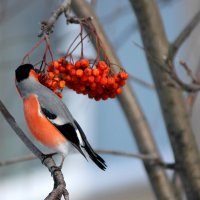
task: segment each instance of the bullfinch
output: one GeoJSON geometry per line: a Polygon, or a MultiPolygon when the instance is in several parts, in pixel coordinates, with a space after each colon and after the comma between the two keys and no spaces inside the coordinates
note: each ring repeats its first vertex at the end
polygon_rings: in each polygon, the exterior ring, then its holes
{"type": "Polygon", "coordinates": [[[86,153],[92,160],[100,169],[105,170],[106,168],[106,164],[104,160],[93,150],[88,141],[82,129],[76,120],[75,120],[67,107],[57,95],[48,88],[43,85],[38,81],[37,74],[34,69],[33,65],[29,64],[23,64],[18,67],[15,71],[16,80],[15,81],[17,89],[19,93],[23,100],[24,115],[28,126],[32,134],[40,143],[61,153],[66,156],[69,150],[70,144],[74,147],[86,158],[86,153]]]}

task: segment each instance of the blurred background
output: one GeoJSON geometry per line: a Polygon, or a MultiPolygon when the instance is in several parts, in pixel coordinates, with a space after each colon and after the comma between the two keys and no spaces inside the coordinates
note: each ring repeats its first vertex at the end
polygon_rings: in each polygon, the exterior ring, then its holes
{"type": "MultiPolygon", "coordinates": [[[[14,69],[19,66],[24,55],[35,45],[38,40],[37,36],[40,28],[40,21],[48,19],[52,12],[63,1],[36,0],[32,1],[20,0],[0,0],[0,98],[25,132],[29,133],[23,117],[22,102],[16,91],[14,81],[14,69]]],[[[105,172],[98,169],[92,162],[88,162],[80,155],[73,154],[66,158],[63,170],[68,190],[70,194],[70,199],[77,200],[82,199],[111,200],[130,199],[147,200],[155,199],[142,163],[139,159],[108,155],[102,155],[108,166],[105,172]]],[[[94,149],[104,149],[128,152],[138,152],[137,146],[130,130],[125,116],[121,109],[117,99],[97,102],[86,97],[69,90],[65,90],[63,100],[82,127],[94,149]]],[[[143,50],[134,43],[142,45],[135,17],[128,0],[119,1],[111,0],[92,1],[92,5],[104,28],[124,68],[132,75],[153,85],[152,80],[143,50]]],[[[53,187],[53,181],[47,169],[37,159],[7,166],[0,167],[0,199],[8,200],[12,199],[19,200],[27,200],[44,199],[53,187]]],[[[143,86],[133,80],[129,79],[130,84],[134,89],[138,99],[147,118],[164,161],[173,163],[173,156],[162,117],[157,97],[154,89],[143,86]]],[[[157,0],[167,35],[170,41],[174,40],[179,33],[200,8],[200,0],[157,0]]],[[[15,134],[0,114],[0,160],[6,160],[30,154],[30,152],[15,134]]],[[[57,22],[51,38],[52,47],[55,57],[65,53],[69,45],[80,30],[77,25],[67,25],[63,15],[57,22]]],[[[179,60],[184,60],[197,73],[199,69],[199,51],[200,41],[199,37],[200,26],[197,27],[180,50],[176,61],[178,66],[179,60]]],[[[191,119],[198,141],[200,141],[198,134],[199,126],[199,99],[198,95],[193,108],[191,119]]],[[[44,49],[38,48],[31,58],[33,62],[37,61],[44,49]]],[[[86,54],[90,57],[96,55],[92,45],[88,42],[86,54]]],[[[180,76],[187,80],[186,74],[180,72],[180,76]]],[[[35,144],[44,151],[49,151],[38,144],[35,144]]]]}

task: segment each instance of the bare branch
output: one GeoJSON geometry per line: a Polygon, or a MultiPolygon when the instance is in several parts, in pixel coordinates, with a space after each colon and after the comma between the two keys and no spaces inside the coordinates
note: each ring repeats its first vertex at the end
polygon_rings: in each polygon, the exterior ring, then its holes
{"type": "Polygon", "coordinates": [[[194,29],[198,24],[200,20],[200,9],[192,19],[186,26],[183,30],[178,36],[175,40],[170,46],[169,51],[170,51],[169,54],[170,54],[169,56],[172,61],[175,56],[177,52],[181,46],[190,35],[194,29]]]}
{"type": "MultiPolygon", "coordinates": [[[[123,89],[122,95],[119,95],[118,99],[125,114],[127,118],[133,134],[137,141],[137,143],[141,153],[155,155],[160,161],[161,159],[155,143],[149,126],[138,102],[131,87],[127,84],[123,89]]],[[[103,29],[97,17],[91,7],[85,1],[81,0],[72,0],[72,6],[73,10],[78,17],[83,17],[85,18],[89,16],[93,16],[92,22],[95,27],[103,46],[106,50],[106,54],[109,59],[111,63],[114,63],[121,66],[120,62],[115,53],[103,30],[103,29]]],[[[146,171],[152,184],[154,191],[159,199],[167,199],[176,200],[175,195],[170,181],[167,176],[163,167],[153,165],[149,162],[144,161],[143,163],[146,169],[146,171]]]]}
{"type": "Polygon", "coordinates": [[[174,153],[176,162],[180,166],[179,173],[185,189],[188,199],[200,199],[200,160],[198,148],[195,139],[190,122],[188,113],[186,108],[185,101],[182,95],[182,91],[179,89],[170,87],[163,83],[169,78],[169,74],[162,68],[170,69],[170,67],[164,58],[164,57],[168,57],[169,51],[169,45],[158,8],[155,0],[139,0],[141,1],[133,0],[129,0],[132,6],[137,18],[139,27],[145,50],[147,50],[146,55],[155,83],[157,90],[164,118],[174,153]],[[156,62],[151,58],[157,58],[156,62]],[[147,54],[151,52],[151,57],[147,54]]]}
{"type": "Polygon", "coordinates": [[[40,159],[43,164],[48,168],[52,175],[54,180],[54,188],[53,190],[46,199],[47,200],[54,200],[61,199],[57,197],[59,197],[64,196],[65,200],[68,200],[69,197],[68,192],[66,189],[66,186],[63,175],[61,171],[56,165],[56,164],[52,158],[51,156],[47,156],[42,153],[29,139],[18,125],[15,120],[14,118],[9,112],[4,105],[0,99],[0,111],[4,117],[7,122],[8,122],[10,126],[18,136],[28,148],[36,157],[40,159]],[[53,195],[53,199],[52,197],[53,195]]]}
{"type": "MultiPolygon", "coordinates": [[[[6,166],[19,163],[26,161],[29,161],[37,159],[38,157],[33,154],[30,155],[22,156],[8,160],[2,161],[0,161],[0,167],[6,166]]],[[[59,153],[56,152],[54,153],[48,154],[44,154],[48,157],[49,155],[50,157],[55,155],[59,153]]]]}
{"type": "Polygon", "coordinates": [[[200,84],[200,83],[197,79],[193,74],[192,71],[185,61],[180,60],[179,62],[182,67],[183,67],[187,74],[191,79],[193,83],[200,84]]]}
{"type": "Polygon", "coordinates": [[[51,16],[47,21],[42,21],[41,24],[41,31],[38,36],[41,37],[45,34],[47,34],[47,35],[53,32],[53,28],[55,23],[59,17],[60,15],[64,13],[66,17],[67,15],[68,17],[69,10],[70,12],[71,0],[63,0],[63,2],[58,9],[55,10],[51,16]]]}
{"type": "MultiPolygon", "coordinates": [[[[175,169],[175,164],[173,163],[165,163],[157,159],[157,157],[150,155],[138,153],[134,153],[121,151],[111,150],[99,150],[97,149],[94,151],[100,154],[106,154],[116,156],[120,156],[134,158],[140,159],[149,162],[147,161],[151,162],[151,164],[159,165],[165,168],[170,169],[175,169]]],[[[9,165],[14,164],[16,164],[25,161],[29,161],[37,158],[36,156],[32,155],[26,155],[28,156],[24,156],[8,160],[4,161],[0,161],[0,167],[9,165]]]]}
{"type": "Polygon", "coordinates": [[[11,165],[14,164],[21,163],[21,162],[33,160],[39,158],[37,157],[36,156],[31,154],[32,155],[23,156],[8,160],[2,161],[0,161],[0,167],[5,166],[11,165]]]}
{"type": "MultiPolygon", "coordinates": [[[[193,84],[189,84],[185,83],[178,77],[176,73],[173,73],[171,76],[171,77],[173,80],[174,81],[179,85],[179,88],[185,91],[193,93],[196,92],[200,91],[200,85],[193,84]]],[[[172,84],[171,86],[173,86],[172,84]]]]}
{"type": "MultiPolygon", "coordinates": [[[[172,81],[176,82],[174,84],[178,84],[179,88],[187,92],[192,92],[190,93],[198,92],[200,89],[200,84],[197,80],[193,75],[190,69],[186,63],[182,61],[180,61],[180,63],[183,68],[186,72],[187,74],[191,79],[192,80],[191,83],[186,83],[180,79],[177,73],[173,64],[169,59],[168,62],[168,66],[169,66],[171,70],[168,72],[172,80],[172,81]]],[[[172,85],[174,86],[176,85],[172,85]]]]}
{"type": "Polygon", "coordinates": [[[121,151],[111,150],[96,150],[98,153],[103,154],[107,154],[111,155],[122,156],[136,158],[143,160],[157,160],[157,157],[151,155],[138,153],[133,153],[121,151]]]}
{"type": "MultiPolygon", "coordinates": [[[[153,157],[154,156],[144,154],[136,153],[125,152],[113,150],[96,150],[94,151],[100,154],[106,154],[120,156],[131,157],[140,159],[145,160],[157,160],[157,158],[153,157]]],[[[8,160],[4,161],[0,161],[0,167],[3,166],[5,166],[18,163],[25,161],[29,161],[37,158],[37,156],[31,154],[31,155],[24,156],[8,160]]]]}

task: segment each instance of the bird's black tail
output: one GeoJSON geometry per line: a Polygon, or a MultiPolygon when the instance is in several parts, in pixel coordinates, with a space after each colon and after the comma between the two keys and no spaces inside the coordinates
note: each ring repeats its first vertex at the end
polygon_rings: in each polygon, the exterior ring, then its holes
{"type": "Polygon", "coordinates": [[[83,142],[84,140],[85,145],[84,147],[89,156],[93,161],[100,169],[105,170],[107,166],[105,162],[92,148],[87,140],[87,139],[82,129],[78,123],[77,121],[74,121],[82,137],[83,142]]]}
{"type": "Polygon", "coordinates": [[[93,161],[100,169],[105,170],[107,166],[106,165],[105,161],[95,152],[94,151],[89,144],[90,143],[86,143],[84,149],[85,147],[85,149],[89,156],[93,161]]]}

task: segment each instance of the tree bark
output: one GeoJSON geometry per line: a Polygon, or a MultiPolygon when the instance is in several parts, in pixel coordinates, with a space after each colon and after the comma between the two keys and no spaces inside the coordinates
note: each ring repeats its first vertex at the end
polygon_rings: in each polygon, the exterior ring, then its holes
{"type": "Polygon", "coordinates": [[[199,152],[197,147],[192,129],[189,121],[188,114],[186,110],[185,103],[183,98],[182,93],[179,89],[170,87],[165,84],[165,82],[168,78],[167,74],[163,68],[168,68],[165,58],[169,57],[168,56],[169,48],[169,43],[165,34],[164,28],[161,19],[159,11],[156,4],[155,0],[129,0],[135,12],[143,41],[147,59],[153,76],[160,101],[161,106],[166,125],[172,146],[174,153],[178,169],[178,173],[180,174],[188,199],[196,200],[200,198],[200,165],[199,152]]]}

